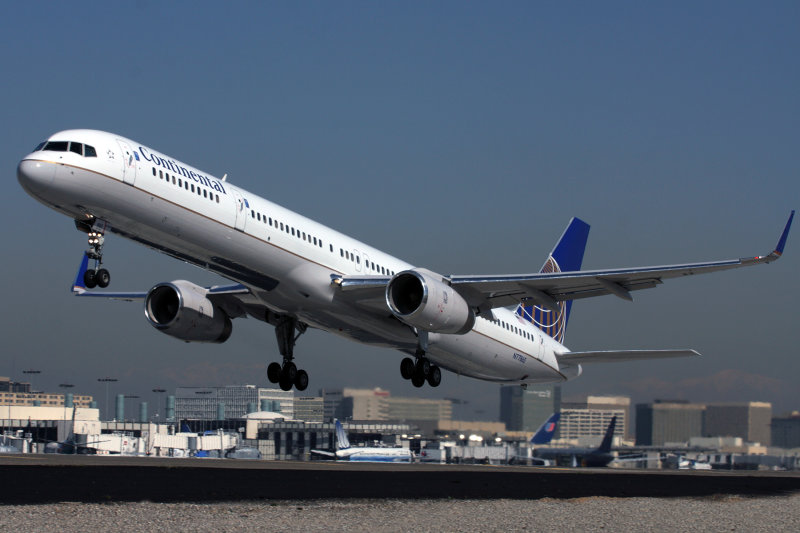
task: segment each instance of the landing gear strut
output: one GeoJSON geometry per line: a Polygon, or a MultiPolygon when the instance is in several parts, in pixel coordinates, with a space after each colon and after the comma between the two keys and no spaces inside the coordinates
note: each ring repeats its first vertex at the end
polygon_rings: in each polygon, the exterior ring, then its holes
{"type": "Polygon", "coordinates": [[[96,231],[87,231],[89,248],[85,253],[88,258],[94,261],[94,268],[85,270],[83,282],[87,289],[91,289],[95,287],[106,288],[110,282],[110,273],[104,268],[100,268],[102,261],[102,250],[104,242],[104,237],[103,233],[96,231]]]}
{"type": "Polygon", "coordinates": [[[282,315],[275,326],[276,337],[278,341],[279,351],[283,357],[283,364],[275,362],[269,364],[267,370],[267,376],[270,382],[279,384],[280,388],[285,391],[291,390],[293,385],[300,392],[307,388],[309,380],[308,375],[305,370],[298,370],[293,361],[293,350],[296,340],[306,331],[307,326],[294,318],[282,315]],[[296,336],[294,330],[298,331],[296,336]]]}

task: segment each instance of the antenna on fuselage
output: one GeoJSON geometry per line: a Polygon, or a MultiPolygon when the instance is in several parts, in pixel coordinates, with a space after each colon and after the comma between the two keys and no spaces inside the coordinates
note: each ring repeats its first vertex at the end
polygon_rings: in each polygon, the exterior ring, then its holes
{"type": "Polygon", "coordinates": [[[227,178],[227,173],[225,173],[221,180],[223,182],[225,182],[227,178]]]}

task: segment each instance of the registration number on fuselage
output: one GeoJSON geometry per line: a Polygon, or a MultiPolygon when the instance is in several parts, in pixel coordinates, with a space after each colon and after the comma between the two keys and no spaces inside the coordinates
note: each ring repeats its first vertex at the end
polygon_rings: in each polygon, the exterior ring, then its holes
{"type": "Polygon", "coordinates": [[[526,357],[520,354],[516,353],[514,353],[513,356],[514,359],[524,364],[526,363],[526,357]]]}

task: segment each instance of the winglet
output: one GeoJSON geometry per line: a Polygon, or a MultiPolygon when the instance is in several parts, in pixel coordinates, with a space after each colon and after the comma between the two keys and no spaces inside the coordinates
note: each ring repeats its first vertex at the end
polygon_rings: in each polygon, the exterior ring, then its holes
{"type": "Polygon", "coordinates": [[[89,258],[84,252],[83,258],[78,271],[72,287],[72,292],[75,294],[83,294],[87,289],[84,282],[84,275],[88,268],[88,264],[89,258]]]}
{"type": "Polygon", "coordinates": [[[795,212],[796,211],[792,210],[789,218],[784,229],[782,234],[773,253],[780,257],[782,255],[795,212]]]}

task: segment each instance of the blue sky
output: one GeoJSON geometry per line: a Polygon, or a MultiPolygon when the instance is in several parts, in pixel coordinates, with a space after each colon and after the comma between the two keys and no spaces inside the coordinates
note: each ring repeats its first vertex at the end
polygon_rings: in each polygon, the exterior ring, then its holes
{"type": "MultiPolygon", "coordinates": [[[[234,183],[411,262],[447,274],[514,273],[536,271],[572,215],[592,224],[584,268],[603,268],[728,258],[770,252],[791,209],[799,207],[800,4],[793,2],[603,2],[218,3],[141,1],[132,3],[11,4],[0,23],[3,104],[0,108],[0,161],[9,181],[2,198],[6,310],[2,324],[0,374],[21,376],[21,368],[40,368],[39,388],[54,390],[65,380],[102,399],[98,377],[118,376],[117,392],[143,396],[153,387],[263,382],[265,363],[278,358],[273,331],[252,320],[235,322],[233,339],[220,346],[186,345],[158,333],[146,324],[139,304],[76,301],[67,291],[86,241],[69,220],[30,199],[17,184],[14,171],[18,160],[48,135],[63,129],[85,127],[117,132],[234,183]]],[[[582,377],[564,387],[564,395],[628,392],[641,402],[656,394],[686,396],[692,400],[768,400],[782,410],[800,407],[791,377],[799,374],[797,227],[778,264],[673,282],[637,295],[634,305],[609,296],[575,304],[566,343],[573,349],[694,348],[705,355],[701,360],[589,366],[582,377]]],[[[301,338],[297,355],[311,377],[310,389],[378,385],[397,395],[448,396],[472,401],[459,415],[485,419],[497,416],[498,386],[445,374],[441,388],[416,390],[399,377],[399,353],[359,346],[316,331],[301,338]]],[[[112,236],[107,240],[106,259],[116,289],[146,289],[158,282],[181,278],[200,283],[219,282],[213,276],[112,236]]]]}

